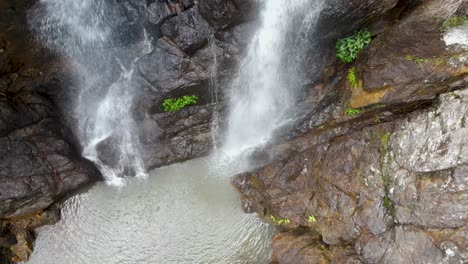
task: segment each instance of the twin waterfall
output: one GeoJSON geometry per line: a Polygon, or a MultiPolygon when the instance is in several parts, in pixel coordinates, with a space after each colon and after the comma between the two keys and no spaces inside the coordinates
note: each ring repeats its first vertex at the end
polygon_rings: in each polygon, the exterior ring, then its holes
{"type": "MultiPolygon", "coordinates": [[[[140,9],[130,4],[103,0],[41,0],[33,11],[32,28],[38,28],[38,35],[45,44],[68,60],[74,71],[74,87],[69,90],[75,96],[74,117],[78,124],[78,136],[83,148],[83,156],[95,162],[109,183],[118,185],[123,183],[125,176],[146,176],[145,166],[141,156],[141,148],[131,110],[135,93],[132,81],[134,66],[138,59],[152,51],[151,41],[138,18],[140,9]],[[138,41],[128,39],[138,37],[138,41]]],[[[303,54],[312,46],[309,35],[312,31],[321,8],[320,0],[264,0],[260,26],[249,44],[247,52],[229,89],[229,111],[226,131],[221,131],[224,140],[218,154],[226,158],[231,159],[271,141],[275,130],[293,120],[298,92],[303,82],[301,59],[303,54]]]]}

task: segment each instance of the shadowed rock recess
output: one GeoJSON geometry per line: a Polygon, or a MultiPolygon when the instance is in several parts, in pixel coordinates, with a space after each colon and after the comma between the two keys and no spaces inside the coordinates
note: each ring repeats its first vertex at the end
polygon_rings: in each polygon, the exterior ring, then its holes
{"type": "MultiPolygon", "coordinates": [[[[314,54],[303,54],[306,79],[295,122],[277,131],[277,141],[255,153],[261,167],[233,177],[232,182],[240,194],[244,209],[277,226],[277,233],[273,240],[272,263],[468,263],[468,257],[468,120],[468,28],[467,23],[446,27],[448,16],[467,17],[468,5],[462,2],[455,14],[448,14],[439,0],[325,0],[313,36],[317,45],[314,54]],[[363,28],[369,29],[373,37],[371,44],[361,52],[355,62],[343,65],[335,56],[335,41],[363,28]],[[353,66],[358,84],[354,87],[348,83],[347,74],[353,66]]],[[[260,5],[254,0],[131,0],[115,2],[128,8],[129,28],[121,28],[128,33],[118,45],[129,45],[141,40],[133,20],[136,16],[152,43],[152,51],[137,61],[132,81],[136,90],[133,111],[141,143],[145,168],[150,169],[207,155],[222,138],[215,138],[213,121],[222,128],[225,124],[226,95],[251,36],[259,24],[260,5]],[[165,113],[162,108],[163,99],[197,94],[199,103],[176,112],[165,113]]],[[[55,202],[101,177],[95,165],[81,157],[73,105],[78,92],[71,77],[74,65],[47,50],[33,35],[34,25],[28,24],[28,13],[38,1],[18,0],[0,0],[0,220],[0,263],[27,260],[32,250],[33,229],[59,219],[55,202]]]]}

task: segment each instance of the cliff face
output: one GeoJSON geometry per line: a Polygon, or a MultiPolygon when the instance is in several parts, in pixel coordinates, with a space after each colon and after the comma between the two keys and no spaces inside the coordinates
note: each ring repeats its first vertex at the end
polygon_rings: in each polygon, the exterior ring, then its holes
{"type": "MultiPolygon", "coordinates": [[[[357,88],[350,87],[346,79],[347,71],[332,63],[325,71],[323,80],[310,90],[319,90],[322,96],[316,97],[317,92],[310,92],[313,101],[322,103],[326,108],[312,112],[297,125],[295,135],[290,134],[282,143],[265,151],[276,158],[270,165],[233,177],[233,184],[239,190],[246,212],[255,212],[267,221],[278,226],[278,233],[273,240],[273,263],[465,263],[468,259],[467,229],[468,193],[466,138],[468,134],[465,123],[468,106],[467,84],[468,80],[467,48],[466,43],[458,45],[446,41],[448,35],[457,32],[466,37],[468,33],[466,25],[448,29],[442,25],[443,18],[435,16],[433,11],[440,7],[437,1],[421,4],[379,34],[359,57],[354,66],[358,82],[357,88]]],[[[462,7],[459,16],[467,16],[462,7]]]]}

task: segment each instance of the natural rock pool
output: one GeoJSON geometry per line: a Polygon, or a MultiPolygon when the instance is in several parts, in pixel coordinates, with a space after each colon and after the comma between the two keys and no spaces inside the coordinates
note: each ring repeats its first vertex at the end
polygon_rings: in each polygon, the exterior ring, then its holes
{"type": "Polygon", "coordinates": [[[34,252],[28,264],[41,264],[144,263],[268,263],[270,258],[270,246],[273,229],[253,215],[244,214],[240,208],[238,196],[229,182],[230,173],[226,174],[212,166],[213,159],[205,158],[151,171],[147,179],[135,178],[129,179],[125,186],[119,188],[99,183],[86,192],[67,200],[62,207],[62,220],[54,226],[47,226],[39,229],[34,252]]]}

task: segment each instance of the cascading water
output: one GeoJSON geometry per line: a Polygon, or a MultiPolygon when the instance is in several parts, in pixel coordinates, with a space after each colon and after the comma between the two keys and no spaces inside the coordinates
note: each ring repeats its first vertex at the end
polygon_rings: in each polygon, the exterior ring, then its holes
{"type": "Polygon", "coordinates": [[[264,6],[262,14],[262,25],[249,44],[247,55],[243,61],[237,76],[232,83],[230,98],[230,109],[224,145],[221,150],[227,158],[233,158],[270,141],[275,130],[291,120],[294,112],[297,93],[304,81],[303,71],[304,57],[313,47],[313,41],[310,37],[322,7],[322,1],[298,0],[289,1],[281,0],[268,0],[263,2],[264,6]]]}
{"type": "Polygon", "coordinates": [[[138,17],[138,9],[133,7],[111,3],[106,0],[41,0],[32,11],[32,20],[33,27],[38,29],[38,36],[47,46],[65,57],[75,66],[74,81],[79,90],[76,100],[75,117],[78,122],[78,136],[83,147],[83,156],[95,162],[108,182],[114,184],[119,184],[123,182],[122,176],[132,175],[141,176],[146,174],[140,152],[139,141],[135,132],[135,127],[131,112],[134,92],[132,82],[134,64],[142,56],[151,51],[151,45],[146,35],[141,33],[143,40],[133,45],[126,45],[125,41],[127,37],[122,35],[122,31],[130,35],[136,32],[144,32],[143,28],[138,27],[138,21],[128,21],[133,17],[138,17]]]}
{"type": "MultiPolygon", "coordinates": [[[[86,192],[67,200],[62,207],[62,219],[58,224],[41,228],[29,263],[72,264],[99,263],[237,263],[270,263],[272,227],[260,221],[256,216],[243,214],[239,207],[238,195],[225,179],[248,168],[241,162],[231,159],[219,168],[214,167],[212,159],[200,159],[152,171],[147,180],[129,179],[123,188],[115,188],[99,183],[86,192]]],[[[78,70],[76,80],[79,87],[76,109],[76,118],[79,122],[81,140],[85,155],[96,163],[109,181],[119,182],[119,175],[144,173],[131,112],[133,96],[133,69],[137,60],[152,49],[145,34],[141,34],[142,41],[133,44],[121,43],[123,34],[118,34],[129,17],[139,17],[120,10],[129,0],[114,3],[109,0],[41,0],[34,14],[36,24],[40,25],[39,32],[46,44],[65,55],[78,70]],[[112,162],[105,156],[116,154],[112,162]]],[[[309,38],[320,7],[317,0],[264,0],[263,22],[249,46],[247,55],[237,77],[233,80],[228,129],[225,143],[219,150],[231,158],[271,140],[274,130],[292,118],[296,93],[304,81],[302,55],[313,47],[309,38]]],[[[214,59],[212,70],[212,101],[218,103],[217,65],[214,59]]],[[[216,60],[215,44],[212,38],[213,56],[216,60]]],[[[214,116],[216,127],[219,116],[214,116]]]]}

